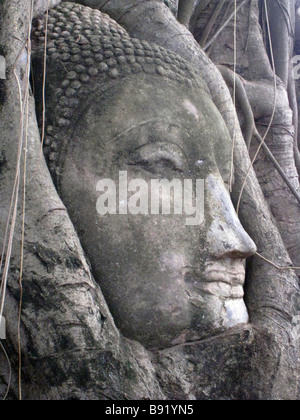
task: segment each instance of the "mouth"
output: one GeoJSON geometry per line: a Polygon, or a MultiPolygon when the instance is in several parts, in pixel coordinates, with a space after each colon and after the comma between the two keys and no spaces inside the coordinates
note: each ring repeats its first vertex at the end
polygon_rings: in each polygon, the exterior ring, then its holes
{"type": "Polygon", "coordinates": [[[191,270],[184,276],[187,283],[192,284],[194,291],[202,292],[203,293],[216,296],[223,299],[243,299],[244,295],[245,271],[243,260],[234,260],[226,260],[208,262],[203,273],[203,270],[201,275],[198,271],[191,270]]]}
{"type": "Polygon", "coordinates": [[[227,260],[219,261],[207,264],[204,274],[205,282],[221,282],[227,284],[231,286],[244,286],[246,273],[244,265],[241,259],[234,262],[227,260]]]}

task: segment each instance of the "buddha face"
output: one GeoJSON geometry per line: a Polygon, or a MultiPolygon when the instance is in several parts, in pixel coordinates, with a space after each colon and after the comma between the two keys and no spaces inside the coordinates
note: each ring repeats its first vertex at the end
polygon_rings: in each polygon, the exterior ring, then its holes
{"type": "Polygon", "coordinates": [[[74,125],[74,132],[64,153],[64,162],[61,166],[60,192],[92,266],[93,273],[102,290],[117,326],[126,337],[138,341],[148,348],[164,348],[187,342],[192,342],[213,335],[238,324],[248,322],[248,313],[244,301],[245,259],[255,252],[255,245],[240,224],[232,204],[228,190],[230,176],[232,143],[222,118],[206,93],[196,92],[158,76],[140,75],[114,82],[90,101],[78,123],[74,125]],[[96,187],[100,180],[107,179],[118,181],[120,171],[127,171],[128,182],[134,179],[143,179],[150,186],[152,179],[186,179],[205,179],[205,220],[200,226],[186,226],[186,215],[132,215],[108,214],[104,216],[97,213],[96,206],[99,196],[96,187]]]}

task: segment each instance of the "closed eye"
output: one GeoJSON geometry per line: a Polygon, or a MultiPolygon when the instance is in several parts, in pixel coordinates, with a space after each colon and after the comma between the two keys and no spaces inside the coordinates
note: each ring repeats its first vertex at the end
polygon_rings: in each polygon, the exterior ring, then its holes
{"type": "Polygon", "coordinates": [[[169,170],[182,173],[185,171],[187,164],[186,159],[181,150],[177,145],[171,144],[155,143],[151,143],[153,144],[148,144],[136,150],[131,157],[129,165],[139,167],[152,173],[154,173],[158,171],[169,170]]]}
{"type": "Polygon", "coordinates": [[[144,159],[138,160],[134,162],[130,162],[129,165],[134,166],[140,166],[140,167],[153,173],[157,170],[166,169],[168,169],[182,173],[183,172],[184,172],[182,168],[178,167],[178,163],[171,159],[165,158],[160,158],[162,159],[152,160],[148,160],[144,159]]]}

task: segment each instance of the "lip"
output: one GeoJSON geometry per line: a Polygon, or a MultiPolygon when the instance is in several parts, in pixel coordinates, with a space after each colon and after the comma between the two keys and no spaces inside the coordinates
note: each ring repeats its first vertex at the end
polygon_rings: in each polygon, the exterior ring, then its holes
{"type": "Polygon", "coordinates": [[[186,275],[186,279],[189,283],[193,283],[193,289],[203,293],[219,297],[225,299],[243,299],[244,295],[245,269],[242,260],[221,260],[207,263],[205,270],[200,274],[198,270],[190,270],[186,275]]]}
{"type": "Polygon", "coordinates": [[[228,284],[231,286],[243,286],[245,282],[245,277],[246,275],[244,266],[241,262],[234,265],[232,263],[229,267],[228,263],[224,265],[224,262],[215,262],[212,264],[208,264],[204,272],[205,281],[210,282],[220,282],[228,284]]]}

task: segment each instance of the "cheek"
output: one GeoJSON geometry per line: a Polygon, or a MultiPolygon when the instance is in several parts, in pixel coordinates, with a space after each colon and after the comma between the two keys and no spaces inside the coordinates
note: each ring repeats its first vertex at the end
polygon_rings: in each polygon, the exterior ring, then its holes
{"type": "Polygon", "coordinates": [[[173,252],[167,251],[162,254],[160,258],[160,266],[162,271],[167,271],[175,273],[182,271],[182,268],[187,266],[188,262],[184,252],[180,253],[173,252]]]}
{"type": "MultiPolygon", "coordinates": [[[[116,187],[116,206],[117,214],[101,215],[97,213],[97,201],[103,192],[97,192],[96,187],[100,179],[92,162],[84,154],[83,159],[85,163],[80,166],[75,164],[72,159],[66,160],[65,168],[62,179],[62,197],[86,251],[90,259],[109,270],[113,270],[117,267],[119,273],[135,267],[143,274],[143,269],[147,266],[147,273],[165,272],[174,275],[180,274],[184,266],[192,265],[191,261],[197,259],[205,247],[205,226],[186,226],[186,215],[124,215],[119,215],[119,198],[118,194],[119,168],[114,167],[106,177],[115,181],[116,187]]],[[[146,178],[145,174],[138,174],[128,171],[128,183],[137,178],[144,178],[148,185],[150,194],[151,188],[151,174],[146,178]]],[[[126,198],[130,196],[130,192],[126,198]]]]}
{"type": "Polygon", "coordinates": [[[153,269],[157,267],[174,272],[186,264],[186,255],[190,249],[191,237],[190,228],[186,228],[182,219],[176,220],[177,216],[173,216],[165,217],[161,216],[121,215],[108,215],[104,216],[98,216],[98,223],[102,238],[101,245],[104,249],[108,245],[114,249],[113,253],[117,255],[121,251],[131,256],[131,253],[147,256],[151,264],[154,264],[153,269]]]}
{"type": "MultiPolygon", "coordinates": [[[[181,220],[176,222],[176,217],[165,218],[161,216],[117,216],[109,215],[98,219],[99,228],[96,239],[94,233],[90,232],[90,238],[92,234],[96,240],[91,251],[94,255],[94,259],[101,272],[113,279],[117,278],[121,281],[128,277],[138,279],[141,285],[151,282],[163,293],[169,290],[174,297],[184,292],[185,284],[184,278],[185,274],[185,268],[192,265],[197,258],[199,252],[199,236],[196,228],[186,227],[181,220]]],[[[90,248],[91,242],[86,244],[90,248]]]]}

